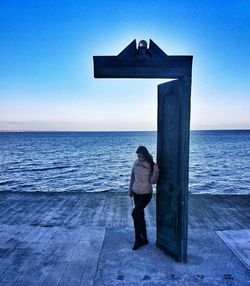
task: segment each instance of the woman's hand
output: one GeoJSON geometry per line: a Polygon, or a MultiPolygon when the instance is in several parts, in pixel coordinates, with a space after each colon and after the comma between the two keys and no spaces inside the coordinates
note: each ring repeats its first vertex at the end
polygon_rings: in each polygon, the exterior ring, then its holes
{"type": "Polygon", "coordinates": [[[128,196],[132,198],[133,196],[133,192],[132,191],[128,191],[128,196]]]}
{"type": "Polygon", "coordinates": [[[155,164],[153,167],[153,172],[151,178],[151,184],[156,184],[158,182],[160,170],[158,164],[155,164]]]}
{"type": "Polygon", "coordinates": [[[156,164],[153,166],[154,170],[154,171],[159,172],[160,170],[158,164],[156,164]]]}

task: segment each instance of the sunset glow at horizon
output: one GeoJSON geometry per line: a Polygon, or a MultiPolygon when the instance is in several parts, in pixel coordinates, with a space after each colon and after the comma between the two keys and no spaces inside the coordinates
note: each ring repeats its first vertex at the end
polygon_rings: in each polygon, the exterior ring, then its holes
{"type": "Polygon", "coordinates": [[[15,0],[0,2],[1,27],[0,32],[0,131],[136,131],[157,130],[157,85],[167,81],[162,79],[94,79],[93,70],[93,56],[103,55],[118,55],[130,42],[151,39],[168,55],[193,55],[191,110],[191,129],[195,130],[250,129],[250,2],[245,0],[241,1],[130,1],[72,1],[66,0],[49,2],[29,0],[24,2],[15,0]]]}

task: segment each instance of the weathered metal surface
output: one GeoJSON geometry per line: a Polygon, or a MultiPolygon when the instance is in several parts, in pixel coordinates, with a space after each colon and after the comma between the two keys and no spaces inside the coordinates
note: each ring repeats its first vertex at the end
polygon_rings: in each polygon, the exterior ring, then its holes
{"type": "Polygon", "coordinates": [[[192,70],[192,56],[167,56],[151,39],[148,48],[145,41],[140,41],[137,49],[135,40],[116,56],[94,56],[94,76],[97,78],[161,78],[178,79],[178,81],[168,83],[160,85],[158,89],[159,94],[158,107],[158,134],[157,161],[160,167],[160,180],[157,187],[157,244],[173,256],[179,261],[187,261],[187,255],[188,196],[188,170],[190,119],[191,78],[192,70]]]}
{"type": "Polygon", "coordinates": [[[181,80],[175,80],[158,86],[158,129],[157,152],[157,160],[161,171],[159,181],[157,187],[157,244],[167,252],[174,256],[179,261],[187,261],[187,236],[188,214],[188,165],[189,143],[189,113],[187,112],[189,109],[188,92],[185,88],[185,81],[181,80]]]}
{"type": "Polygon", "coordinates": [[[136,47],[136,41],[134,40],[131,44],[126,47],[121,53],[116,56],[94,56],[94,77],[97,78],[179,78],[185,76],[191,76],[192,56],[169,56],[162,51],[152,40],[150,40],[149,47],[145,52],[141,54],[136,47]]]}

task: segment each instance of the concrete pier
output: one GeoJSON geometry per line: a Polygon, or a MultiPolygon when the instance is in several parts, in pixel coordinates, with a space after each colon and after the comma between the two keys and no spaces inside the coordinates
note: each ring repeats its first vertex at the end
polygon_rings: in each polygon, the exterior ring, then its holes
{"type": "Polygon", "coordinates": [[[148,227],[149,245],[141,247],[138,251],[131,251],[134,237],[133,226],[131,215],[133,205],[131,199],[124,193],[20,193],[0,192],[0,285],[122,285],[250,285],[249,260],[249,252],[250,220],[249,214],[250,204],[250,196],[244,195],[190,195],[189,204],[189,218],[188,263],[178,263],[158,249],[155,244],[155,195],[145,212],[148,227]]]}

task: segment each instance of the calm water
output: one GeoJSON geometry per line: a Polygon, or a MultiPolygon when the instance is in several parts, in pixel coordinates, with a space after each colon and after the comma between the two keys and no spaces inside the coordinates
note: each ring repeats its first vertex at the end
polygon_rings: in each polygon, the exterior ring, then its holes
{"type": "MultiPolygon", "coordinates": [[[[146,145],[156,158],[156,132],[37,132],[13,133],[0,133],[0,191],[33,191],[50,192],[75,191],[80,192],[119,191],[127,191],[129,183],[129,178],[132,165],[136,158],[135,151],[139,145],[146,145]]],[[[190,192],[201,193],[250,194],[250,131],[191,131],[190,147],[190,192]]]]}

